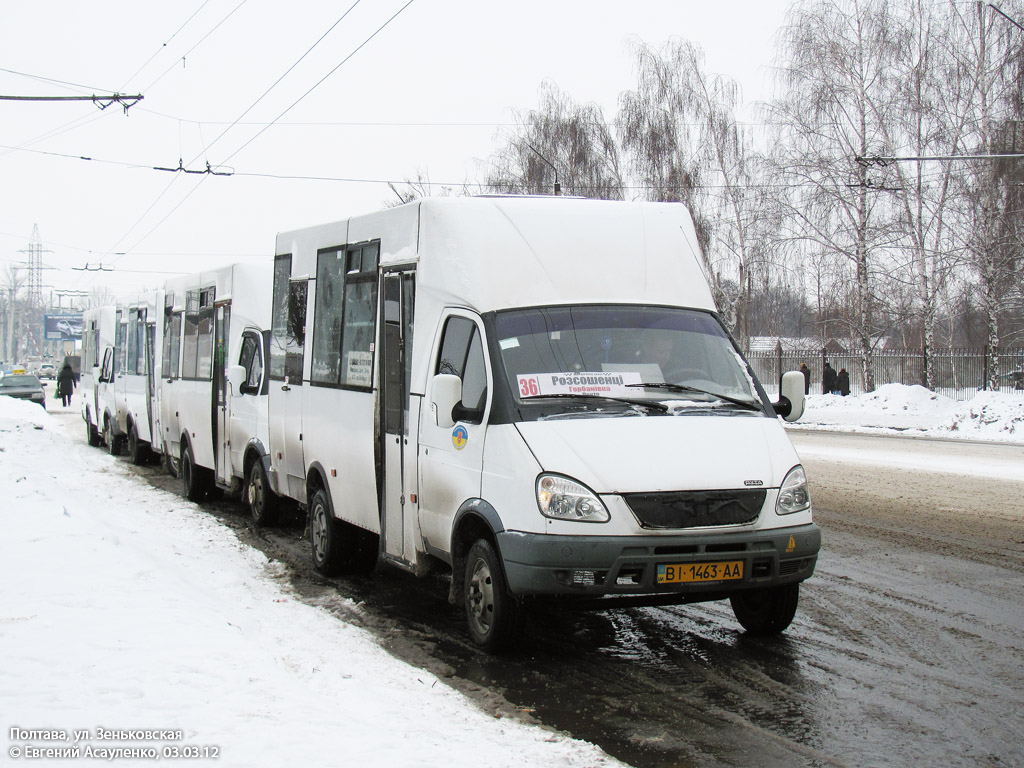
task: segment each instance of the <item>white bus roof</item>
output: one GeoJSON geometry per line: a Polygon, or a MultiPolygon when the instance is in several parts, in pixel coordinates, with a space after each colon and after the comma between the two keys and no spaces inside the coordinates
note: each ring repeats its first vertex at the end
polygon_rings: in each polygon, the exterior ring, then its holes
{"type": "Polygon", "coordinates": [[[440,304],[466,307],[482,312],[518,307],[571,303],[644,303],[716,309],[703,273],[689,211],[681,204],[607,201],[550,197],[470,197],[464,198],[429,198],[398,207],[334,223],[279,234],[276,253],[293,255],[292,277],[316,275],[316,253],[321,249],[380,239],[381,267],[417,264],[417,295],[427,293],[440,304]]]}

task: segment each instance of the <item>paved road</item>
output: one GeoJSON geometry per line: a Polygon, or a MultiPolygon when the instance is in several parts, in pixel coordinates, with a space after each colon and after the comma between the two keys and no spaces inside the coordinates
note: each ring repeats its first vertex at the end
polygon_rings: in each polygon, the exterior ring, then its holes
{"type": "MultiPolygon", "coordinates": [[[[770,641],[745,637],[726,603],[588,613],[541,611],[531,615],[528,636],[514,653],[499,658],[480,653],[467,641],[463,618],[446,604],[447,584],[443,574],[419,580],[385,567],[369,578],[324,580],[311,571],[301,517],[273,531],[253,532],[238,505],[224,501],[209,508],[244,539],[287,565],[288,577],[300,597],[374,631],[393,654],[439,674],[496,715],[530,718],[597,743],[617,757],[635,766],[1009,766],[1024,765],[1024,622],[1020,587],[1024,582],[1024,480],[1015,479],[1013,466],[1024,466],[1024,449],[798,432],[793,437],[808,471],[825,546],[815,576],[804,585],[800,610],[787,635],[770,641]],[[964,472],[948,473],[950,456],[964,472]]],[[[143,467],[138,473],[157,486],[173,487],[157,467],[143,467]]]]}

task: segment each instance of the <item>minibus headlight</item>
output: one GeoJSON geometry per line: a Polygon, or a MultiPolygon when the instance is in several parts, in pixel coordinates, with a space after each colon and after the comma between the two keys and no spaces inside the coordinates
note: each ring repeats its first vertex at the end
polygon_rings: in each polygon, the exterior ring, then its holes
{"type": "Polygon", "coordinates": [[[787,475],[780,488],[776,509],[777,515],[785,515],[810,509],[811,502],[805,473],[801,465],[796,465],[787,475]]]}
{"type": "Polygon", "coordinates": [[[604,504],[592,491],[582,484],[563,476],[551,474],[542,474],[537,478],[536,489],[539,509],[544,516],[555,519],[585,522],[608,522],[610,515],[604,504]]]}

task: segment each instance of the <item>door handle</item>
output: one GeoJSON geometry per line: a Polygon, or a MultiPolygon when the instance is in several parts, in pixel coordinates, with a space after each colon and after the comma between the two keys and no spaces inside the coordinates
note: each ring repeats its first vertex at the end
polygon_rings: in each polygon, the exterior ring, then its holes
{"type": "Polygon", "coordinates": [[[291,387],[290,386],[286,384],[287,385],[282,385],[281,388],[282,391],[290,391],[291,387]]]}

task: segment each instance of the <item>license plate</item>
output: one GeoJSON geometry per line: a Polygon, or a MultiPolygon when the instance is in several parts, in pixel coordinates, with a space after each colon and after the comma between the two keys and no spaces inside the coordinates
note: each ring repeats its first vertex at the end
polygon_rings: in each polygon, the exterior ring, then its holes
{"type": "Polygon", "coordinates": [[[657,569],[657,583],[662,584],[718,581],[743,579],[743,560],[735,561],[695,563],[679,564],[658,564],[657,569]]]}

